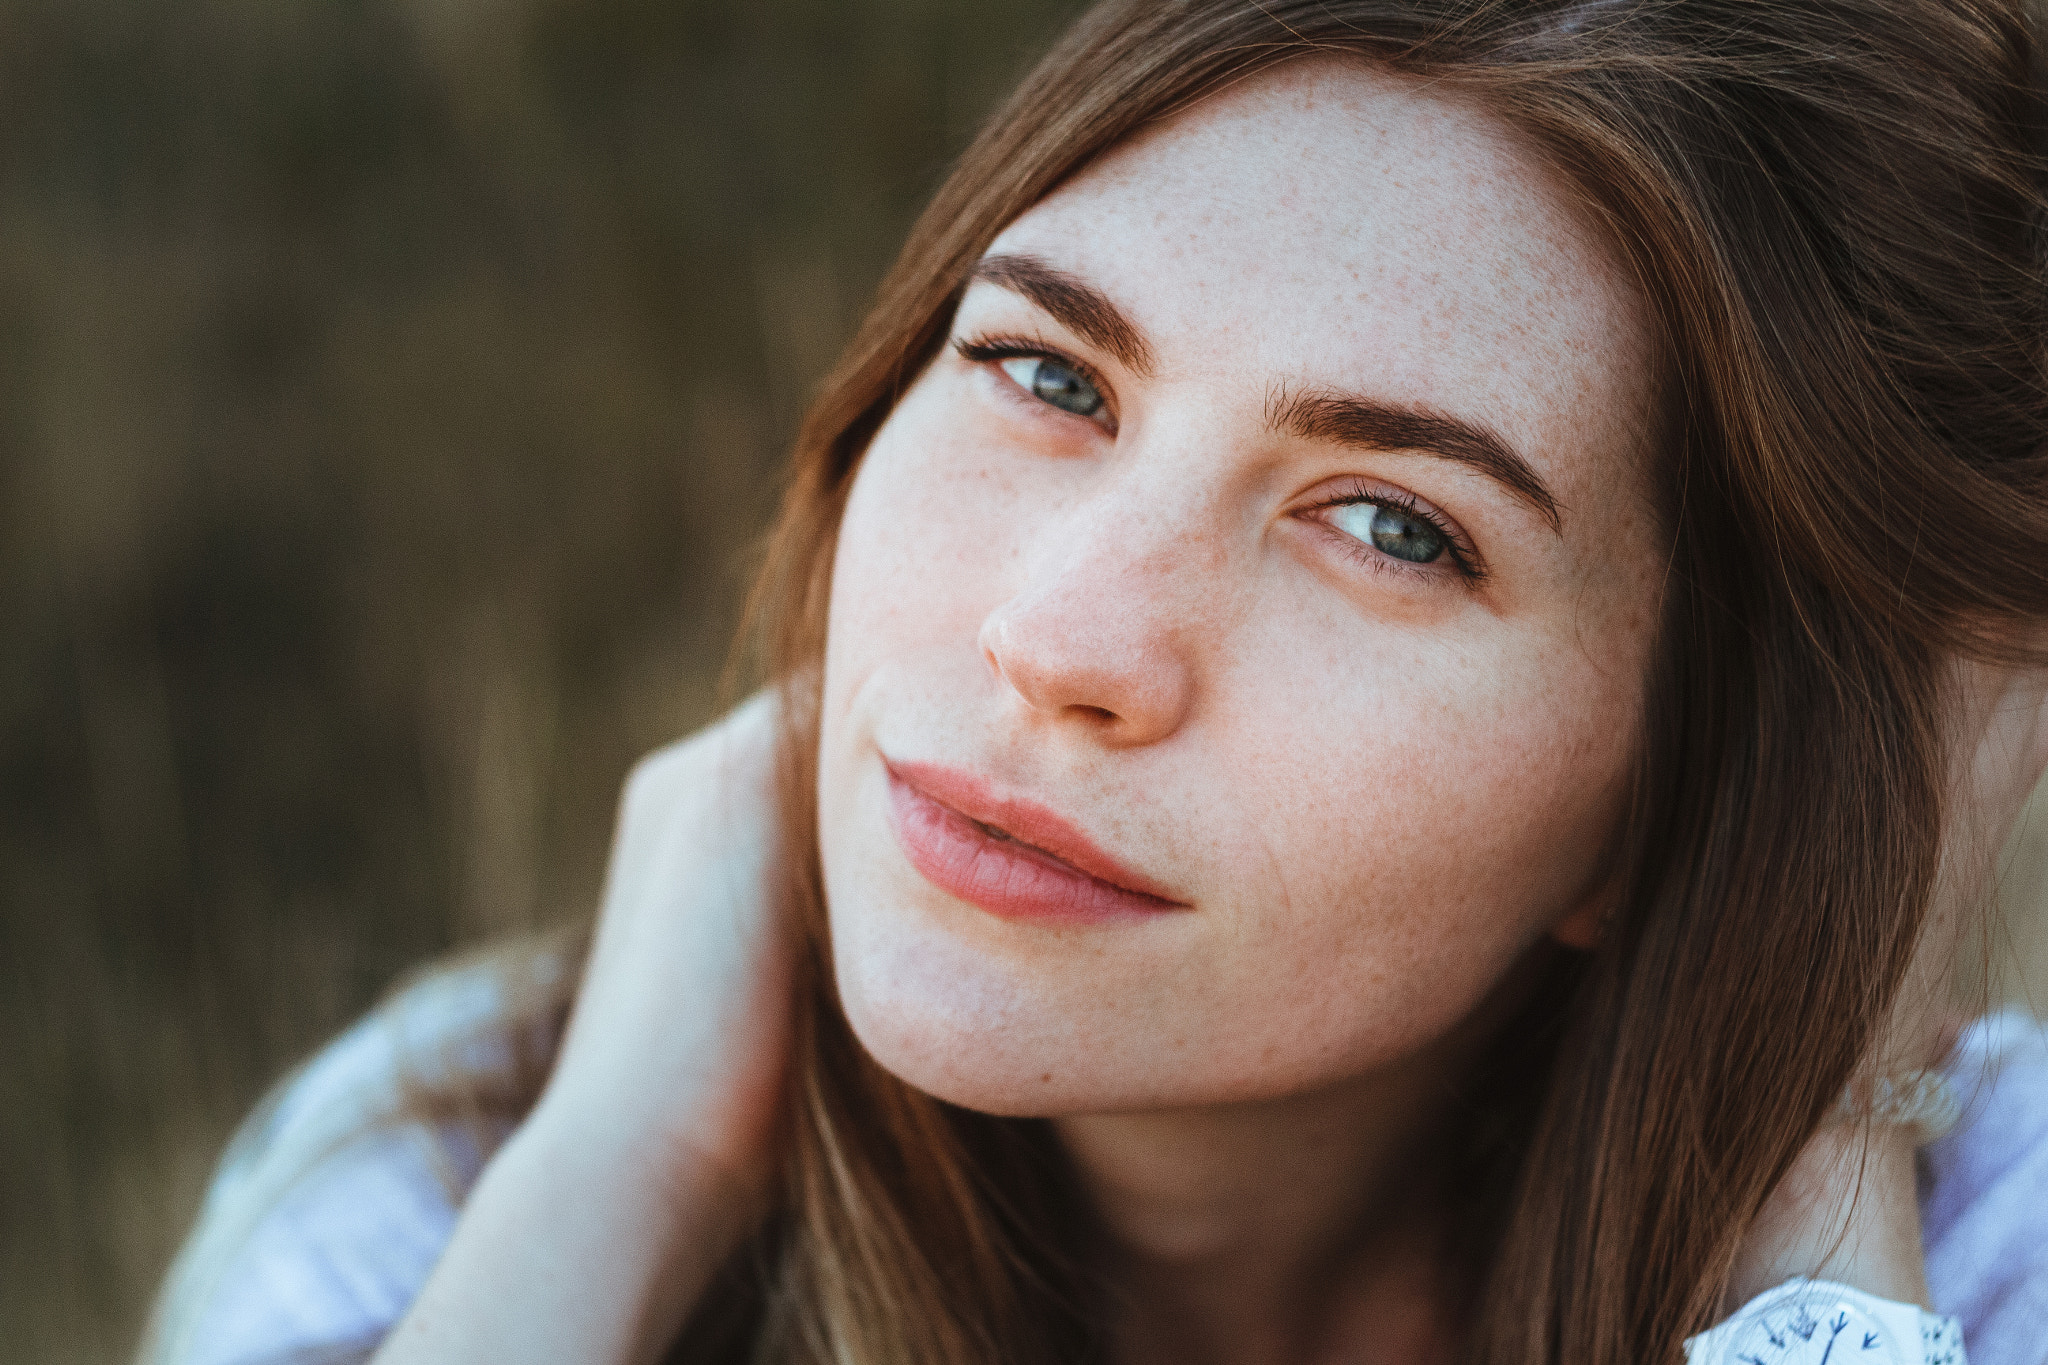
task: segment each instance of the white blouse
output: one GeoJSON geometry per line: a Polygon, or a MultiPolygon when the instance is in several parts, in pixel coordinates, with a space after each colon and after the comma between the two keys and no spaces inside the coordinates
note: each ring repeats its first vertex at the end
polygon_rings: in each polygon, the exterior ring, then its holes
{"type": "MultiPolygon", "coordinates": [[[[166,1284],[141,1355],[142,1365],[318,1365],[364,1359],[411,1304],[450,1237],[462,1199],[503,1132],[480,1143],[414,1126],[376,1127],[372,1121],[398,1107],[401,1075],[432,1077],[439,1066],[487,1067],[504,1054],[490,1027],[499,999],[494,976],[484,968],[429,978],[362,1021],[321,1052],[254,1114],[223,1158],[193,1234],[166,1284]]],[[[1938,1310],[1959,1316],[1973,1365],[2048,1365],[2048,1029],[2019,1011],[1982,1018],[1964,1034],[1948,1073],[1966,1104],[1962,1123],[1922,1155],[1921,1202],[1928,1279],[1938,1310]]]]}

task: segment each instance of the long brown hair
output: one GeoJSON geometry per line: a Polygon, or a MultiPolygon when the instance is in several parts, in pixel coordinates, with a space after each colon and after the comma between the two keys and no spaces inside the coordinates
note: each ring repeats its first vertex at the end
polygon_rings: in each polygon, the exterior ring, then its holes
{"type": "Polygon", "coordinates": [[[1657,472],[1670,535],[1661,627],[1623,852],[1626,891],[1595,954],[1552,969],[1510,1037],[1520,1089],[1471,1102],[1470,1360],[1498,1365],[1633,1365],[1666,1359],[1712,1316],[1740,1236],[1884,1025],[1930,899],[1944,814],[1944,659],[2010,656],[2010,623],[2048,617],[2048,412],[2042,379],[2043,278],[2028,27],[2018,3],[1920,0],[1104,0],[1081,19],[988,123],[920,219],[865,324],[809,411],[753,608],[767,676],[784,690],[786,813],[806,942],[782,1204],[691,1320],[676,1358],[876,1365],[1047,1365],[1099,1356],[1104,1308],[1085,1277],[1088,1225],[1073,1179],[1044,1125],[965,1113],[907,1087],[864,1055],[834,998],[815,831],[816,694],[838,518],[866,443],[941,343],[971,266],[1001,229],[1109,146],[1250,74],[1308,54],[1345,54],[1461,91],[1519,131],[1610,235],[1662,323],[1665,427],[1657,472]]]}

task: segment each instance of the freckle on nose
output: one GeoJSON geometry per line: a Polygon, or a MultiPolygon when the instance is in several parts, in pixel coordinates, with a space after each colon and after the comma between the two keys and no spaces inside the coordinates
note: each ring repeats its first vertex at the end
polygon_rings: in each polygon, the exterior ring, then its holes
{"type": "Polygon", "coordinates": [[[1042,1083],[1049,1083],[1052,1078],[1052,1073],[1043,1073],[1041,1079],[1042,1083]]]}

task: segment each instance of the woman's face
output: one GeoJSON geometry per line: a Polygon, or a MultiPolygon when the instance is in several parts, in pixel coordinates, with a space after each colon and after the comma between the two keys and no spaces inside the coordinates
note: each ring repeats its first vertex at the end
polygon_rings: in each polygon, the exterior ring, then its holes
{"type": "Polygon", "coordinates": [[[1373,1071],[1445,1037],[1546,933],[1581,939],[1597,913],[1634,749],[1663,558],[1646,467],[1654,345],[1645,309],[1604,243],[1505,126],[1472,105],[1359,65],[1316,60],[1237,85],[1101,159],[1002,233],[963,299],[948,342],[873,439],[853,486],[837,548],[825,676],[820,783],[822,847],[838,985],[855,1033],[885,1067],[940,1098],[996,1113],[1066,1115],[1274,1097],[1373,1071]]]}

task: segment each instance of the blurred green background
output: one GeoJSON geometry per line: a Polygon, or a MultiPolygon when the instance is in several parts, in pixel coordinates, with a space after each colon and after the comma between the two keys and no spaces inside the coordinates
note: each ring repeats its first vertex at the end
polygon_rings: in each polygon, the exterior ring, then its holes
{"type": "MultiPolygon", "coordinates": [[[[982,115],[1079,7],[1078,0],[184,0],[0,0],[0,1202],[0,1364],[121,1361],[229,1129],[275,1076],[364,1009],[407,966],[457,946],[584,913],[594,903],[616,787],[634,756],[708,718],[746,572],[794,423],[921,202],[982,115]]],[[[2013,881],[2020,905],[2039,904],[2038,871],[2013,881]]]]}
{"type": "Polygon", "coordinates": [[[984,114],[1079,6],[1058,0],[0,0],[0,1040],[0,1362],[120,1361],[229,1129],[277,1074],[363,1010],[404,967],[455,946],[587,911],[594,900],[617,786],[634,756],[708,718],[747,566],[801,405],[854,322],[918,206],[984,114]]]}

